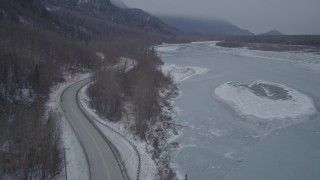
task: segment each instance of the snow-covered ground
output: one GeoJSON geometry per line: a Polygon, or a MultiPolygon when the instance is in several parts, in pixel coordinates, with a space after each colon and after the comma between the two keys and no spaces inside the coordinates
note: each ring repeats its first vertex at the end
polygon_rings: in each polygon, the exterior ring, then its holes
{"type": "Polygon", "coordinates": [[[101,52],[96,52],[96,55],[102,60],[104,60],[105,59],[105,55],[101,52]]]}
{"type": "Polygon", "coordinates": [[[125,72],[128,72],[129,71],[137,65],[137,61],[133,59],[125,57],[120,57],[120,61],[117,64],[115,68],[116,69],[125,69],[125,72]]]}
{"type": "Polygon", "coordinates": [[[167,52],[168,54],[168,52],[172,53],[170,52],[175,52],[179,50],[180,48],[180,44],[165,44],[161,45],[155,46],[155,50],[158,52],[162,53],[163,52],[167,52]]]}
{"type": "Polygon", "coordinates": [[[193,76],[205,73],[209,71],[210,70],[205,68],[199,67],[195,67],[191,66],[181,67],[177,66],[174,64],[167,64],[167,63],[162,66],[161,67],[161,71],[166,75],[170,75],[175,83],[180,83],[183,81],[184,81],[193,76]]]}
{"type": "Polygon", "coordinates": [[[286,86],[274,83],[263,81],[257,81],[253,83],[229,82],[225,83],[221,85],[215,89],[215,95],[233,106],[236,111],[243,115],[250,115],[255,116],[259,118],[266,119],[292,118],[301,116],[306,115],[310,115],[316,111],[314,104],[311,98],[297,91],[286,86]]]}
{"type": "Polygon", "coordinates": [[[89,105],[89,99],[86,93],[88,86],[89,85],[85,85],[80,91],[79,96],[80,102],[84,108],[95,121],[96,124],[100,129],[114,145],[118,149],[122,159],[123,160],[130,179],[136,179],[139,166],[139,155],[140,157],[140,174],[139,179],[148,180],[152,180],[157,179],[157,167],[152,157],[152,153],[153,147],[147,144],[146,142],[139,139],[130,132],[128,130],[125,126],[125,123],[121,122],[113,123],[106,119],[102,118],[96,114],[95,110],[91,109],[89,105]]]}
{"type": "MultiPolygon", "coordinates": [[[[65,117],[61,108],[60,103],[60,97],[63,91],[70,85],[75,82],[89,77],[91,75],[88,73],[86,74],[70,75],[66,75],[65,78],[66,81],[64,83],[60,83],[52,87],[51,91],[50,98],[46,105],[48,113],[51,112],[57,115],[61,129],[62,134],[61,136],[63,148],[65,149],[66,157],[67,171],[68,179],[90,179],[89,174],[88,164],[86,160],[85,154],[78,139],[75,134],[72,128],[65,117]]],[[[63,168],[63,172],[56,179],[65,179],[65,172],[63,168]]]]}
{"type": "Polygon", "coordinates": [[[120,57],[116,64],[115,64],[111,66],[107,66],[106,69],[118,71],[122,71],[127,72],[129,71],[137,65],[137,61],[133,59],[125,57],[120,57]]]}
{"type": "MultiPolygon", "coordinates": [[[[207,73],[209,70],[209,69],[201,67],[189,66],[183,66],[185,67],[178,66],[174,64],[164,63],[160,68],[160,69],[164,75],[171,76],[173,80],[176,84],[178,84],[196,75],[207,73]]],[[[162,53],[172,53],[176,52],[182,48],[185,44],[162,44],[164,45],[159,45],[154,47],[157,52],[161,54],[162,53]]],[[[197,43],[204,43],[202,42],[194,42],[197,43]]]]}

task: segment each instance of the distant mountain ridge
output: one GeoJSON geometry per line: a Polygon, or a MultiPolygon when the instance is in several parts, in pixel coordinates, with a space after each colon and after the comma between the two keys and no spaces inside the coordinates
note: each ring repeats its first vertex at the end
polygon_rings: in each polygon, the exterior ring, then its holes
{"type": "Polygon", "coordinates": [[[177,30],[167,25],[157,18],[141,10],[126,8],[122,1],[116,0],[71,0],[67,1],[63,0],[46,0],[47,3],[57,6],[67,7],[74,10],[79,11],[84,14],[96,17],[106,22],[120,24],[129,28],[142,31],[166,34],[173,34],[177,32],[177,30]],[[115,5],[123,6],[123,9],[115,5]]]}
{"type": "Polygon", "coordinates": [[[178,30],[169,26],[156,17],[153,16],[141,10],[126,8],[121,8],[111,3],[110,0],[1,0],[0,5],[0,18],[12,19],[17,22],[23,23],[27,26],[37,29],[45,29],[55,31],[65,35],[82,39],[86,41],[98,36],[143,36],[147,33],[150,37],[154,34],[169,36],[177,34],[178,30]]]}
{"type": "Polygon", "coordinates": [[[242,29],[234,25],[229,22],[221,20],[207,19],[194,18],[182,17],[177,17],[163,16],[159,15],[158,17],[166,23],[171,26],[179,29],[180,30],[188,32],[201,33],[219,35],[232,35],[247,36],[254,35],[253,33],[247,30],[242,29]]]}
{"type": "Polygon", "coordinates": [[[276,30],[270,30],[272,31],[267,31],[269,32],[258,34],[261,35],[284,35],[282,33],[276,30]]]}

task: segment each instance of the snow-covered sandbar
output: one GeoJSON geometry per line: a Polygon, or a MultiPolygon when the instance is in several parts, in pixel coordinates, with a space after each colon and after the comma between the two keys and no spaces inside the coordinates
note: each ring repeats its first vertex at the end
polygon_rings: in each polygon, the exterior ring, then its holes
{"type": "Polygon", "coordinates": [[[155,46],[155,50],[158,52],[163,53],[170,53],[175,52],[179,50],[180,46],[179,44],[162,44],[164,45],[155,46]]]}
{"type": "Polygon", "coordinates": [[[299,117],[305,115],[309,115],[316,112],[315,106],[313,100],[309,97],[295,90],[280,84],[273,83],[264,81],[257,81],[252,83],[236,82],[228,82],[221,85],[216,88],[214,92],[216,96],[232,106],[236,111],[242,115],[246,115],[253,116],[264,119],[273,119],[292,118],[299,117]]]}
{"type": "Polygon", "coordinates": [[[161,71],[166,75],[170,75],[175,83],[180,83],[193,76],[205,73],[209,71],[209,69],[200,67],[189,66],[183,67],[176,66],[175,64],[163,64],[165,65],[161,66],[161,71]]]}

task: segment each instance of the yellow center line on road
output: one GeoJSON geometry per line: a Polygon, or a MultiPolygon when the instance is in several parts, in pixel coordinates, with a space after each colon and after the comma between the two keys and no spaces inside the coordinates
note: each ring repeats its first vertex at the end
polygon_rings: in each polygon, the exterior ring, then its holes
{"type": "MultiPolygon", "coordinates": [[[[95,139],[89,131],[87,127],[85,126],[84,121],[83,123],[81,119],[80,121],[80,118],[76,115],[78,114],[74,113],[78,120],[84,128],[87,133],[93,141],[98,152],[101,160],[102,160],[104,167],[106,171],[105,171],[107,176],[109,180],[111,180],[110,174],[108,168],[109,170],[107,163],[105,161],[103,154],[98,146],[98,144],[95,139]]],[[[69,105],[72,109],[74,107],[69,104],[69,105]]]]}

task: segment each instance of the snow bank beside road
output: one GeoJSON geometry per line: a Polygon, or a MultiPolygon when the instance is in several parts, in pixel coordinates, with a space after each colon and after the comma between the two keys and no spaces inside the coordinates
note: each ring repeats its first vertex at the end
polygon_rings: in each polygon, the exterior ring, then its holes
{"type": "Polygon", "coordinates": [[[184,67],[179,67],[174,64],[163,64],[165,65],[161,66],[161,71],[166,75],[168,75],[172,77],[175,83],[180,83],[193,76],[205,73],[209,71],[210,70],[205,68],[199,67],[188,66],[184,67]]]}
{"type": "Polygon", "coordinates": [[[249,115],[264,119],[271,119],[292,118],[299,117],[305,115],[310,115],[316,111],[314,104],[311,98],[295,90],[280,84],[272,83],[264,81],[258,81],[253,83],[231,82],[224,83],[215,89],[215,95],[233,106],[236,111],[243,115],[249,115]]]}
{"type": "Polygon", "coordinates": [[[80,102],[85,109],[96,121],[94,122],[112,143],[118,150],[126,167],[127,172],[129,177],[133,180],[137,179],[138,174],[137,174],[139,167],[139,155],[140,157],[140,172],[139,179],[144,180],[152,180],[157,179],[157,166],[153,160],[151,150],[154,150],[150,145],[146,144],[146,142],[138,140],[133,134],[126,129],[124,123],[119,122],[117,123],[113,123],[107,120],[102,119],[96,114],[95,110],[91,109],[89,105],[89,98],[86,93],[87,89],[90,85],[86,85],[80,90],[79,94],[79,98],[80,102]],[[136,148],[139,154],[137,154],[135,148],[136,148]],[[134,143],[134,146],[130,145],[134,143]]]}
{"type": "MultiPolygon", "coordinates": [[[[67,168],[68,179],[90,179],[89,172],[88,164],[86,160],[85,154],[79,141],[74,132],[72,128],[65,117],[60,105],[60,97],[63,91],[70,85],[75,82],[89,77],[91,75],[89,74],[73,75],[69,75],[65,76],[66,82],[55,85],[51,90],[50,98],[46,105],[47,113],[52,112],[57,115],[59,120],[60,120],[59,124],[61,128],[61,137],[63,148],[65,148],[67,168]]],[[[65,179],[65,172],[63,171],[56,179],[65,179]]]]}

